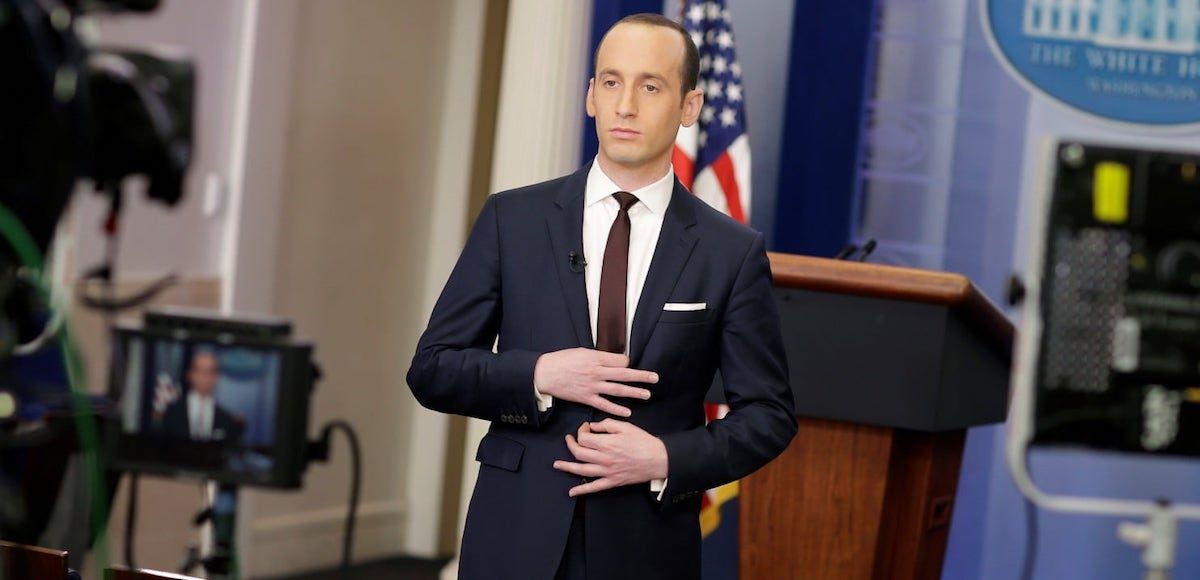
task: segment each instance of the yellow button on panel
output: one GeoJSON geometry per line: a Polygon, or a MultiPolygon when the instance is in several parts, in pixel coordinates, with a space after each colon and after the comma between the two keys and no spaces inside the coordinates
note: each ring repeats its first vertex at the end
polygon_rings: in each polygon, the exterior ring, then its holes
{"type": "Polygon", "coordinates": [[[1094,216],[1099,222],[1114,224],[1121,224],[1128,221],[1129,205],[1130,173],[1129,167],[1121,163],[1109,161],[1096,163],[1094,174],[1093,209],[1094,216]]]}

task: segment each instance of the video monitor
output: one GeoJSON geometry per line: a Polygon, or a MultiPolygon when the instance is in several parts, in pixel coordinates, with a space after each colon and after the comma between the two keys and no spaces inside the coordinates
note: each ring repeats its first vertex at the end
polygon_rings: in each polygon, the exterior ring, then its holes
{"type": "Polygon", "coordinates": [[[209,479],[228,483],[287,488],[299,487],[305,463],[308,404],[313,381],[310,346],[276,338],[250,337],[180,330],[119,327],[113,329],[113,363],[111,369],[111,395],[117,403],[117,415],[110,426],[109,449],[113,467],[127,471],[209,479]]]}

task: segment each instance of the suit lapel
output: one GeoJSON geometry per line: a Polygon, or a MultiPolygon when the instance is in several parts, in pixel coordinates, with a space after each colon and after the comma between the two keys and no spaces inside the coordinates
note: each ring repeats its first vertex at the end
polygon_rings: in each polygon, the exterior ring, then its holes
{"type": "Polygon", "coordinates": [[[692,229],[695,224],[695,198],[676,180],[671,200],[666,211],[661,232],[642,291],[634,317],[630,341],[631,367],[637,364],[661,315],[662,310],[691,254],[697,239],[692,229]]]}
{"type": "Polygon", "coordinates": [[[586,182],[591,163],[567,178],[555,202],[555,207],[547,217],[547,225],[551,241],[553,259],[570,318],[580,345],[589,348],[594,348],[587,298],[586,278],[581,267],[578,272],[572,271],[568,257],[571,251],[580,256],[580,263],[584,262],[582,235],[586,182]]]}

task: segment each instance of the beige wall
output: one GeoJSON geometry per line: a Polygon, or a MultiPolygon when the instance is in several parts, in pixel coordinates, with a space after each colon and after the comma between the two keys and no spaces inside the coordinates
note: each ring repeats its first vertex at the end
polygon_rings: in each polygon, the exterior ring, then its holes
{"type": "MultiPolygon", "coordinates": [[[[314,338],[325,377],[314,392],[312,417],[313,431],[325,420],[345,417],[359,430],[365,461],[361,515],[356,538],[358,560],[398,552],[403,540],[409,418],[414,404],[403,378],[425,316],[421,277],[425,271],[442,100],[442,79],[449,25],[448,3],[411,0],[300,1],[296,21],[289,126],[285,160],[275,288],[275,312],[294,320],[299,334],[314,338]]],[[[345,445],[337,442],[330,465],[313,465],[302,493],[255,493],[248,565],[256,577],[336,563],[348,488],[349,457],[345,445]]]]}
{"type": "MultiPolygon", "coordinates": [[[[200,60],[199,162],[193,171],[183,209],[167,213],[134,197],[122,246],[121,275],[139,285],[149,276],[174,271],[189,278],[164,301],[240,311],[272,313],[293,319],[299,334],[313,340],[325,377],[312,396],[311,435],[328,419],[346,418],[358,429],[366,460],[355,551],[357,561],[406,552],[429,555],[443,551],[444,523],[454,534],[453,513],[434,507],[457,499],[458,487],[446,491],[447,465],[449,430],[446,417],[417,408],[403,377],[433,301],[461,247],[467,222],[484,10],[490,0],[215,0],[170,0],[155,17],[115,21],[104,28],[108,38],[138,44],[151,41],[190,47],[200,60]],[[203,211],[203,183],[211,172],[222,186],[215,211],[203,211]]],[[[300,492],[243,490],[239,526],[242,568],[248,577],[260,578],[330,567],[338,562],[349,482],[349,452],[338,438],[330,464],[313,464],[300,492]]],[[[202,539],[187,523],[200,505],[200,484],[143,477],[136,540],[139,565],[174,570],[185,547],[202,539]]],[[[67,258],[73,273],[97,260],[100,199],[82,197],[75,210],[67,258]]],[[[100,321],[84,314],[77,323],[92,369],[106,369],[107,357],[100,321]]],[[[122,485],[110,528],[112,562],[120,562],[126,487],[122,485]]]]}

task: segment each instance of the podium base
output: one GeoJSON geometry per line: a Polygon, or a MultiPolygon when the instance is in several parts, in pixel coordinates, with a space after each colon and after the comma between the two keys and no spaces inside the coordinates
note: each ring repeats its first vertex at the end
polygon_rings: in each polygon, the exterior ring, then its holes
{"type": "Polygon", "coordinates": [[[966,435],[965,429],[930,433],[801,417],[797,436],[781,456],[741,482],[739,577],[756,579],[833,578],[848,580],[940,580],[966,435]]]}

